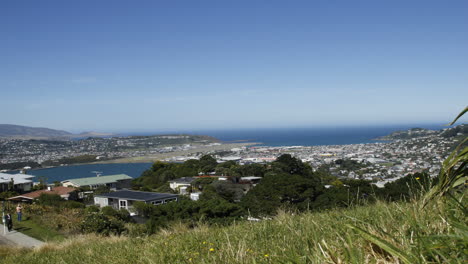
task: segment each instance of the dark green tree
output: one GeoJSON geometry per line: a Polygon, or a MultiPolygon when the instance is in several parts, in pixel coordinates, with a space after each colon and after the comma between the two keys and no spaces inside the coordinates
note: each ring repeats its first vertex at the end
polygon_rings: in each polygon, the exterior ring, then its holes
{"type": "Polygon", "coordinates": [[[200,162],[199,167],[200,172],[207,173],[215,171],[215,169],[218,163],[217,162],[215,158],[214,158],[210,155],[205,155],[200,158],[200,162]]]}
{"type": "Polygon", "coordinates": [[[244,196],[241,203],[244,208],[254,215],[272,215],[276,213],[277,209],[283,206],[291,209],[306,210],[322,192],[323,188],[318,178],[309,178],[298,175],[291,175],[283,173],[284,174],[274,174],[265,176],[261,182],[244,196]]]}

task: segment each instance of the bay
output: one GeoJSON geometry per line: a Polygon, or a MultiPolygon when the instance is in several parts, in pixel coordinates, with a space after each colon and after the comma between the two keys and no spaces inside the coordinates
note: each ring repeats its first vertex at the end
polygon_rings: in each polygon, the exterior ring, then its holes
{"type": "MultiPolygon", "coordinates": [[[[50,184],[56,181],[62,181],[68,179],[94,177],[98,171],[103,176],[108,175],[121,174],[125,174],[135,178],[139,177],[143,172],[151,167],[152,163],[117,163],[115,164],[89,164],[55,167],[51,168],[28,170],[27,174],[36,176],[34,181],[39,181],[39,177],[44,177],[49,185],[50,184]]],[[[18,173],[18,171],[12,171],[11,173],[18,173]]]]}

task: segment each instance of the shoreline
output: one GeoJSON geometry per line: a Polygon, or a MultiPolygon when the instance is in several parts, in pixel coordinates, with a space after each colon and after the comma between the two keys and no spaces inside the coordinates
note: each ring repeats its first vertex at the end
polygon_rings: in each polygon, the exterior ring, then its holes
{"type": "Polygon", "coordinates": [[[127,163],[147,163],[174,157],[187,155],[188,154],[193,154],[201,152],[219,151],[228,150],[235,148],[252,146],[257,145],[263,143],[257,142],[252,142],[248,143],[232,143],[217,145],[206,147],[201,147],[188,150],[171,152],[169,153],[163,153],[145,156],[132,157],[115,159],[116,160],[105,160],[107,161],[88,163],[91,164],[104,164],[127,163]]]}

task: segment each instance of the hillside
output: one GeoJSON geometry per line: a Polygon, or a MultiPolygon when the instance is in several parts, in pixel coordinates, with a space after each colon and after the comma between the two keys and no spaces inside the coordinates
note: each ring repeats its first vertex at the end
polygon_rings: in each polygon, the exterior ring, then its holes
{"type": "Polygon", "coordinates": [[[176,225],[150,237],[112,237],[82,236],[59,244],[50,244],[35,250],[1,248],[0,255],[4,257],[2,263],[168,263],[398,263],[463,263],[467,260],[466,249],[467,238],[452,219],[465,219],[460,228],[466,228],[466,220],[458,206],[448,203],[432,204],[422,210],[419,203],[388,203],[378,202],[377,204],[347,209],[339,209],[316,213],[308,213],[296,215],[280,212],[274,219],[257,222],[241,222],[227,227],[211,227],[204,225],[191,229],[184,225],[176,225]],[[370,233],[361,232],[359,228],[370,233]],[[386,240],[379,243],[379,239],[386,240]]]}
{"type": "Polygon", "coordinates": [[[426,129],[422,128],[413,128],[408,130],[400,131],[396,131],[391,133],[391,134],[377,138],[375,139],[378,140],[383,140],[387,141],[388,140],[409,139],[419,137],[427,136],[431,135],[435,135],[439,133],[439,131],[426,129]]]}
{"type": "Polygon", "coordinates": [[[0,124],[0,137],[28,138],[50,138],[65,137],[69,137],[73,135],[68,132],[60,130],[56,130],[47,128],[37,127],[32,127],[15,125],[7,124],[0,124]]]}
{"type": "Polygon", "coordinates": [[[29,139],[47,139],[64,140],[74,138],[100,137],[107,137],[112,136],[115,134],[107,133],[89,132],[85,132],[78,134],[73,134],[69,132],[61,130],[49,129],[51,128],[33,127],[16,125],[6,124],[0,124],[0,138],[6,138],[29,139]]]}

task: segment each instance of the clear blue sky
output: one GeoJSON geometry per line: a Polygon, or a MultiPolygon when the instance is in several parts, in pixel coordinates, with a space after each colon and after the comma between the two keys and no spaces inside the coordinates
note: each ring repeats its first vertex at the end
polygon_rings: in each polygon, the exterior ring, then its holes
{"type": "Polygon", "coordinates": [[[329,1],[191,1],[42,1],[1,1],[0,6],[0,123],[47,127],[72,131],[143,131],[301,126],[406,124],[448,122],[468,103],[468,1],[329,1]]]}

